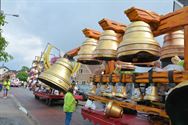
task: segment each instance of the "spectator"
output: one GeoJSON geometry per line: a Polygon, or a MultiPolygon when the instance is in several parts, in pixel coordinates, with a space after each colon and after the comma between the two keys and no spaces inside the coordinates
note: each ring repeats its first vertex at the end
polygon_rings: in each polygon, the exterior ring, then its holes
{"type": "Polygon", "coordinates": [[[1,92],[3,87],[2,83],[0,83],[0,92],[1,92]]]}
{"type": "Polygon", "coordinates": [[[65,121],[65,125],[70,125],[72,116],[72,113],[75,111],[76,107],[76,101],[73,95],[73,88],[70,88],[66,94],[65,93],[64,102],[64,107],[63,108],[66,115],[65,121]]]}
{"type": "Polygon", "coordinates": [[[182,60],[177,56],[175,56],[171,58],[172,63],[183,67],[184,65],[184,60],[182,60]]]}
{"type": "Polygon", "coordinates": [[[8,94],[8,92],[10,89],[10,77],[8,76],[6,76],[3,82],[3,88],[4,92],[3,95],[4,98],[7,98],[8,94]]]}

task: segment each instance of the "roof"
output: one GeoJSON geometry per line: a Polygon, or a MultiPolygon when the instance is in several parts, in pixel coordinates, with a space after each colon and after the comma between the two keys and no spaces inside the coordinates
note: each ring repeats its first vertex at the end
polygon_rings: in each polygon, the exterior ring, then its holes
{"type": "Polygon", "coordinates": [[[0,65],[0,69],[4,68],[10,70],[9,68],[3,65],[1,67],[0,65]]]}
{"type": "Polygon", "coordinates": [[[106,67],[102,64],[100,65],[87,65],[88,69],[90,70],[92,74],[98,74],[100,72],[101,74],[101,70],[102,72],[105,68],[106,67]]]}

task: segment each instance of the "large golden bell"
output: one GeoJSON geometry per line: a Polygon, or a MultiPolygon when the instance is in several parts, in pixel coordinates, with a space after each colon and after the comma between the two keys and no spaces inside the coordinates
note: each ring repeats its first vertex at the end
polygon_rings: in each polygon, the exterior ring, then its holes
{"type": "Polygon", "coordinates": [[[117,56],[119,60],[127,62],[149,62],[154,61],[158,59],[160,55],[160,44],[155,41],[151,30],[149,25],[146,23],[142,21],[134,21],[136,22],[132,22],[127,28],[125,33],[123,37],[123,41],[119,44],[119,46],[117,50],[117,56]]]}
{"type": "Polygon", "coordinates": [[[90,38],[86,39],[86,40],[81,47],[78,53],[78,62],[85,64],[89,64],[94,65],[101,64],[102,62],[94,58],[94,52],[98,44],[96,39],[90,38]]]}
{"type": "Polygon", "coordinates": [[[160,99],[158,95],[158,90],[156,85],[152,85],[147,88],[146,89],[146,93],[144,97],[144,100],[157,101],[161,100],[160,99]]]}
{"type": "Polygon", "coordinates": [[[133,101],[141,101],[143,98],[140,88],[137,84],[133,85],[135,86],[133,90],[133,92],[131,98],[133,101]]]}
{"type": "Polygon", "coordinates": [[[164,61],[169,61],[172,57],[177,55],[178,56],[181,58],[185,57],[184,56],[184,32],[181,30],[173,32],[167,34],[167,35],[164,36],[164,42],[163,46],[161,50],[161,60],[164,61]]]}
{"type": "Polygon", "coordinates": [[[123,111],[122,107],[118,106],[113,103],[113,101],[110,101],[107,105],[105,110],[105,114],[108,118],[109,117],[119,118],[123,116],[123,111]]]}
{"type": "Polygon", "coordinates": [[[73,68],[73,63],[68,60],[69,59],[63,58],[58,59],[49,69],[48,69],[43,72],[39,75],[39,80],[44,83],[51,87],[52,88],[59,90],[67,91],[71,86],[70,79],[73,68]]]}
{"type": "Polygon", "coordinates": [[[112,30],[105,30],[100,37],[98,45],[96,48],[95,53],[95,55],[96,53],[95,58],[102,60],[109,60],[116,59],[116,53],[118,45],[118,43],[117,34],[112,30]]]}
{"type": "Polygon", "coordinates": [[[165,105],[165,109],[167,113],[170,118],[172,125],[187,125],[188,123],[188,116],[187,118],[188,110],[188,95],[187,97],[188,89],[188,81],[186,81],[179,83],[179,84],[169,91],[167,96],[166,99],[165,105]]]}
{"type": "Polygon", "coordinates": [[[122,85],[121,86],[121,92],[117,93],[116,94],[115,96],[123,98],[127,98],[126,84],[122,85]]]}

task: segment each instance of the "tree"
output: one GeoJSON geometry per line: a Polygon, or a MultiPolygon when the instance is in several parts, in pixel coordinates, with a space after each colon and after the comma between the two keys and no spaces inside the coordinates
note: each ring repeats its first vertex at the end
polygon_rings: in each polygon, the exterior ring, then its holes
{"type": "Polygon", "coordinates": [[[13,57],[5,51],[6,47],[8,46],[8,42],[6,41],[4,37],[2,37],[1,33],[2,35],[2,28],[1,27],[4,26],[5,22],[5,18],[4,14],[0,12],[0,62],[1,61],[7,62],[8,61],[11,59],[13,59],[13,57]]]}
{"type": "Polygon", "coordinates": [[[29,68],[26,66],[22,66],[21,71],[29,71],[29,68]]]}
{"type": "Polygon", "coordinates": [[[15,76],[21,81],[27,81],[28,75],[29,74],[25,71],[21,71],[15,76]]]}

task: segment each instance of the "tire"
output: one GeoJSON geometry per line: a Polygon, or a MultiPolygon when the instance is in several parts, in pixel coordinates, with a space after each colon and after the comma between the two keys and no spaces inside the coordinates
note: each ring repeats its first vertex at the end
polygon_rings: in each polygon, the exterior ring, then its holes
{"type": "Polygon", "coordinates": [[[51,106],[52,106],[53,102],[53,99],[48,99],[48,105],[51,106]]]}
{"type": "Polygon", "coordinates": [[[39,100],[39,97],[35,95],[35,99],[39,100]]]}

